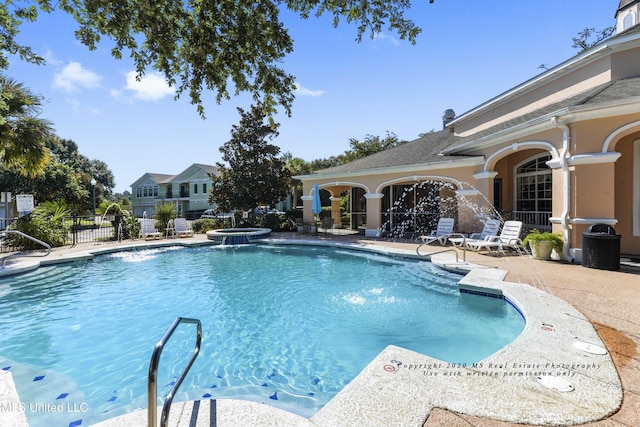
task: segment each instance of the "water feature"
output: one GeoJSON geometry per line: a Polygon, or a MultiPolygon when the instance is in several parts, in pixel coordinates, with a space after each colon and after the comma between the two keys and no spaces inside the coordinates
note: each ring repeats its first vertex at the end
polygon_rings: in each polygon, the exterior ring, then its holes
{"type": "MultiPolygon", "coordinates": [[[[100,219],[100,223],[98,228],[99,232],[102,229],[105,219],[112,208],[117,208],[114,219],[109,221],[110,226],[114,228],[113,237],[118,242],[122,241],[123,236],[122,225],[123,221],[127,222],[130,215],[129,211],[122,209],[118,203],[114,202],[114,203],[109,204],[103,213],[100,219]],[[118,214],[121,218],[116,218],[118,214]]],[[[143,212],[143,216],[146,216],[146,212],[147,211],[143,212]]]]}
{"type": "Polygon", "coordinates": [[[206,232],[208,239],[215,241],[223,245],[229,245],[246,244],[254,242],[261,239],[267,238],[271,234],[271,229],[267,228],[232,228],[228,229],[212,230],[206,232]]]}

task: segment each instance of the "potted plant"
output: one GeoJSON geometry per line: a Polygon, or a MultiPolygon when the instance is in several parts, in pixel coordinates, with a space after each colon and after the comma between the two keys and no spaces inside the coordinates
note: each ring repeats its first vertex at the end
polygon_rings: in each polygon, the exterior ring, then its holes
{"type": "Polygon", "coordinates": [[[529,246],[533,257],[537,259],[550,260],[552,251],[555,250],[559,255],[562,251],[563,245],[563,239],[560,234],[549,232],[543,232],[536,229],[532,229],[522,242],[522,247],[529,246]]]}

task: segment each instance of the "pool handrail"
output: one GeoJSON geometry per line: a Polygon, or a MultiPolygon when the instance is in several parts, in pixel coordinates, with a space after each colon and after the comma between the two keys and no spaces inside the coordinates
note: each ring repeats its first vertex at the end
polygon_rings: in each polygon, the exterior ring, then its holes
{"type": "MultiPolygon", "coordinates": [[[[0,233],[4,233],[17,234],[22,237],[44,246],[47,250],[47,253],[42,256],[47,256],[51,251],[51,246],[48,244],[38,239],[20,231],[16,230],[0,230],[0,233]]],[[[4,267],[7,259],[13,256],[30,256],[20,252],[15,252],[10,254],[2,259],[2,267],[4,267]]]]}
{"type": "Polygon", "coordinates": [[[456,262],[459,262],[458,253],[456,246],[439,251],[433,252],[426,254],[420,254],[420,248],[425,245],[432,243],[436,241],[445,241],[450,237],[462,237],[462,244],[460,247],[463,253],[463,261],[466,262],[466,248],[465,242],[467,237],[463,233],[455,233],[450,233],[436,237],[429,237],[419,244],[416,250],[417,255],[422,256],[427,256],[431,257],[432,255],[449,252],[453,252],[456,257],[456,262]]]}
{"type": "Polygon", "coordinates": [[[152,354],[149,367],[148,384],[148,427],[157,427],[157,381],[158,367],[162,350],[177,328],[182,323],[196,324],[196,341],[194,351],[189,361],[165,398],[160,421],[160,427],[165,427],[168,423],[170,408],[175,394],[185,378],[196,359],[199,353],[202,339],[202,330],[201,321],[197,319],[181,317],[177,317],[172,323],[155,347],[152,354]]]}

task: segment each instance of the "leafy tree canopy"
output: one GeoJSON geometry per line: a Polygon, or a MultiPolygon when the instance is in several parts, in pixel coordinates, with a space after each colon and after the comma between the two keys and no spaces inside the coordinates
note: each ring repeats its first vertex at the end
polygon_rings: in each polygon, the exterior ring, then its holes
{"type": "MultiPolygon", "coordinates": [[[[41,102],[41,97],[35,95],[27,88],[11,79],[0,75],[0,162],[5,167],[22,175],[33,177],[44,170],[49,160],[49,152],[46,146],[46,141],[53,136],[51,123],[39,117],[41,102]]],[[[2,40],[2,31],[0,31],[0,40],[2,40]]]]}
{"type": "Polygon", "coordinates": [[[218,212],[227,212],[237,209],[253,213],[256,207],[264,205],[273,206],[287,196],[290,185],[291,174],[284,159],[278,156],[280,152],[280,148],[268,142],[278,136],[277,125],[268,120],[262,105],[254,105],[249,112],[238,107],[241,118],[239,124],[232,127],[231,134],[231,139],[220,147],[222,157],[226,164],[218,163],[219,176],[212,175],[213,184],[209,196],[209,203],[216,203],[218,212]]]}
{"type": "Polygon", "coordinates": [[[351,148],[338,158],[339,164],[348,163],[375,153],[389,149],[406,142],[407,141],[400,141],[395,133],[388,132],[384,138],[367,134],[362,142],[352,137],[349,142],[351,148]]]}
{"type": "Polygon", "coordinates": [[[133,59],[139,78],[150,68],[163,72],[168,83],[176,88],[176,97],[186,93],[200,114],[205,116],[200,95],[204,88],[215,92],[217,102],[230,98],[230,89],[236,93],[247,92],[268,111],[273,111],[276,105],[282,105],[289,114],[293,100],[294,78],[278,66],[282,60],[293,48],[293,41],[280,20],[281,7],[285,7],[306,19],[312,16],[332,15],[334,27],[342,20],[356,25],[358,42],[368,32],[372,38],[385,27],[414,43],[421,29],[403,16],[411,6],[410,0],[392,0],[372,2],[365,0],[267,0],[258,2],[245,0],[124,0],[115,2],[111,0],[63,0],[53,3],[49,0],[5,1],[0,4],[0,69],[8,69],[8,55],[19,55],[23,60],[38,64],[45,60],[29,47],[19,43],[18,39],[21,23],[37,21],[39,14],[62,11],[72,15],[79,25],[75,32],[76,38],[91,50],[95,50],[103,36],[113,40],[112,56],[119,59],[126,55],[133,59]],[[227,88],[231,82],[234,89],[227,88]]]}

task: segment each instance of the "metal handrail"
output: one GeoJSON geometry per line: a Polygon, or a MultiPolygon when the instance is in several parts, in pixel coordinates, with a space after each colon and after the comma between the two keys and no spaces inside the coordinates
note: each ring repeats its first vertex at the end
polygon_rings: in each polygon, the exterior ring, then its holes
{"type": "Polygon", "coordinates": [[[435,252],[432,252],[428,254],[420,254],[420,248],[425,245],[435,242],[437,240],[442,241],[443,238],[456,237],[462,237],[463,241],[461,246],[463,253],[463,261],[467,262],[466,261],[466,236],[461,233],[448,233],[440,236],[427,239],[416,248],[417,255],[422,256],[427,256],[431,257],[432,255],[449,252],[453,252],[456,257],[456,262],[459,262],[458,252],[455,246],[454,247],[435,252]]]}
{"type": "MultiPolygon", "coordinates": [[[[44,242],[29,235],[17,230],[0,230],[0,233],[4,233],[17,234],[22,237],[44,246],[47,250],[47,253],[41,256],[48,256],[51,251],[51,246],[44,242]]],[[[17,255],[26,256],[31,256],[25,254],[21,252],[15,252],[3,258],[2,263],[2,267],[4,267],[7,259],[12,256],[19,256],[17,255]]]]}
{"type": "Polygon", "coordinates": [[[178,317],[172,323],[155,347],[152,354],[149,367],[148,384],[148,427],[157,427],[157,410],[156,406],[157,394],[157,381],[158,367],[162,350],[180,323],[187,323],[196,324],[197,328],[196,335],[196,341],[193,354],[188,363],[165,398],[160,423],[160,427],[165,427],[168,421],[170,409],[175,394],[182,383],[199,354],[202,337],[202,329],[200,320],[189,318],[178,317]]]}

